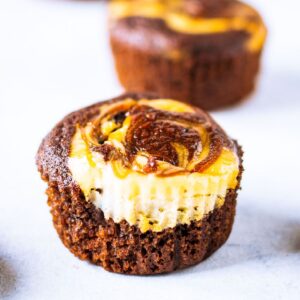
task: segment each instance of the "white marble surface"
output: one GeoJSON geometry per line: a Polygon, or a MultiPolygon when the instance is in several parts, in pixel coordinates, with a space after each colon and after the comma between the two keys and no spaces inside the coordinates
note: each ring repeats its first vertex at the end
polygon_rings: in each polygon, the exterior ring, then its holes
{"type": "Polygon", "coordinates": [[[300,116],[300,76],[299,1],[259,0],[253,1],[262,11],[271,30],[259,87],[248,102],[231,110],[215,113],[215,117],[232,136],[239,139],[245,150],[245,173],[234,230],[227,244],[208,260],[198,266],[168,275],[151,277],[125,276],[112,274],[75,258],[61,244],[52,226],[44,193],[45,185],[40,180],[34,162],[35,153],[42,138],[60,118],[71,111],[100,99],[116,95],[121,91],[115,77],[107,41],[104,4],[95,1],[39,0],[0,0],[0,7],[0,169],[0,298],[17,299],[198,299],[300,299],[300,209],[299,182],[300,116]]]}

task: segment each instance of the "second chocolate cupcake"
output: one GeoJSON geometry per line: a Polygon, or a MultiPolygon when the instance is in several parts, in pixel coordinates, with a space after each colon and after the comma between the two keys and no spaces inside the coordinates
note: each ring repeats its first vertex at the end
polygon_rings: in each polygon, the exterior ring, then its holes
{"type": "Polygon", "coordinates": [[[163,1],[155,0],[134,0],[130,1],[117,0],[110,2],[110,38],[116,66],[120,81],[126,90],[145,91],[154,91],[162,97],[169,97],[181,100],[203,108],[211,110],[234,104],[241,100],[253,90],[255,83],[255,79],[259,69],[259,63],[266,35],[266,28],[259,14],[251,7],[238,1],[232,0],[167,0],[163,1]]]}

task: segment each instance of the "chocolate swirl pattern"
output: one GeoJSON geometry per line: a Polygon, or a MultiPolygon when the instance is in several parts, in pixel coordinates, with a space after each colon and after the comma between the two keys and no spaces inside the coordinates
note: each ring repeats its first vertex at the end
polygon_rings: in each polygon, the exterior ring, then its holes
{"type": "Polygon", "coordinates": [[[147,1],[135,0],[130,1],[118,0],[113,0],[110,5],[112,28],[115,21],[124,19],[143,18],[157,22],[154,20],[160,20],[171,30],[178,33],[193,35],[204,35],[225,33],[232,32],[237,32],[246,33],[247,37],[244,47],[252,52],[260,51],[266,38],[266,28],[259,14],[251,7],[238,1],[230,0],[168,0],[164,1],[152,0],[147,1]]]}
{"type": "MultiPolygon", "coordinates": [[[[89,124],[86,128],[82,129],[82,136],[87,142],[90,150],[103,154],[106,161],[119,161],[122,167],[144,173],[154,173],[157,175],[186,173],[187,172],[202,172],[215,162],[221,154],[225,141],[225,136],[209,119],[204,113],[200,114],[196,111],[190,112],[177,112],[157,109],[151,105],[151,102],[142,99],[140,103],[128,99],[125,103],[114,105],[105,109],[103,113],[89,124]]],[[[170,106],[174,105],[173,101],[168,100],[170,106]]]]}

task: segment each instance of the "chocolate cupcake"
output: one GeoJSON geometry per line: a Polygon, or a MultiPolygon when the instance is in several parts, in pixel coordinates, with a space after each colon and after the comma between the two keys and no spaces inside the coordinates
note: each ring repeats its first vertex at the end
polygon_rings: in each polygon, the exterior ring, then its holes
{"type": "Polygon", "coordinates": [[[154,274],[168,272],[196,264],[210,255],[226,241],[231,231],[235,213],[236,199],[242,172],[241,149],[207,114],[198,108],[174,100],[160,99],[138,94],[126,94],[118,98],[99,103],[72,113],[59,122],[43,141],[37,155],[37,165],[42,177],[48,184],[47,194],[54,225],[64,245],[78,257],[99,265],[112,272],[132,274],[154,274]]]}
{"type": "Polygon", "coordinates": [[[230,0],[113,0],[110,4],[110,39],[116,67],[120,82],[126,90],[142,92],[148,91],[155,92],[161,96],[180,100],[205,109],[212,110],[235,104],[243,99],[253,90],[257,73],[259,69],[260,59],[266,35],[266,28],[259,14],[251,7],[238,1],[230,0]]]}

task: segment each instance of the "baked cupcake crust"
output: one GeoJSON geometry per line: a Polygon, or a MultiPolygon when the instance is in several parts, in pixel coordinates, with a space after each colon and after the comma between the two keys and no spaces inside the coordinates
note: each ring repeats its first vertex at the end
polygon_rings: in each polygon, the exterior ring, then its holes
{"type": "MultiPolygon", "coordinates": [[[[167,228],[160,232],[154,232],[150,230],[143,232],[135,225],[130,225],[125,219],[118,223],[114,222],[111,218],[107,220],[104,216],[103,212],[92,203],[87,201],[80,187],[74,180],[68,166],[68,159],[70,154],[71,142],[76,130],[76,124],[84,125],[92,118],[99,114],[99,105],[117,102],[125,98],[129,98],[138,100],[142,98],[154,99],[155,97],[138,94],[126,94],[117,98],[104,102],[99,103],[70,114],[57,124],[43,141],[38,151],[36,159],[38,169],[43,179],[48,183],[47,196],[53,219],[53,223],[64,245],[74,254],[80,258],[101,266],[109,271],[130,274],[155,274],[174,271],[197,263],[206,258],[221,246],[227,239],[231,231],[235,213],[236,199],[242,172],[242,166],[240,162],[240,171],[237,179],[238,183],[237,187],[228,191],[223,205],[215,209],[199,221],[194,221],[189,224],[179,224],[172,228],[167,228]]],[[[241,161],[242,155],[241,148],[236,143],[238,155],[241,161]]]]}
{"type": "MultiPolygon", "coordinates": [[[[149,17],[136,14],[113,18],[113,13],[110,23],[110,41],[119,80],[126,90],[133,90],[141,92],[154,91],[161,97],[168,97],[189,103],[207,110],[214,110],[238,103],[253,91],[260,64],[260,60],[266,33],[266,29],[259,14],[253,10],[253,15],[246,21],[253,22],[257,28],[256,38],[252,39],[251,32],[241,27],[233,28],[229,26],[227,30],[201,34],[196,32],[180,31],[168,25],[166,20],[160,17],[149,17]]],[[[243,5],[238,1],[226,1],[227,6],[205,11],[201,16],[204,20],[221,19],[226,20],[233,17],[227,7],[233,5],[243,5]]],[[[193,16],[189,16],[192,21],[193,16]]]]}

